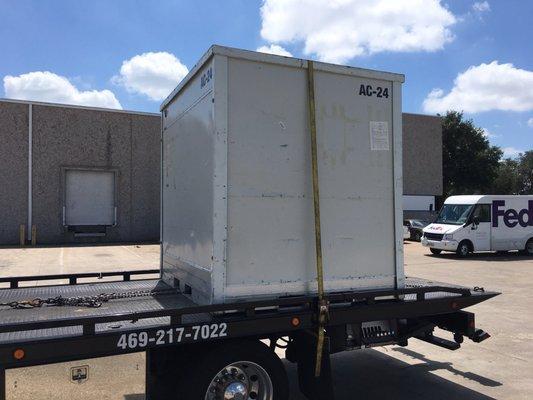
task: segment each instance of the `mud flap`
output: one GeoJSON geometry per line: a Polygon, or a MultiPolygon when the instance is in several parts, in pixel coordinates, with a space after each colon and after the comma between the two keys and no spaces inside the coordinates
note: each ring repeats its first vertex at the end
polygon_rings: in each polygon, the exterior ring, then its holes
{"type": "Polygon", "coordinates": [[[146,400],[167,400],[173,398],[175,389],[174,385],[176,378],[174,371],[177,364],[173,362],[172,351],[174,349],[162,348],[164,349],[155,348],[146,351],[146,385],[145,389],[146,393],[146,400]]]}
{"type": "Polygon", "coordinates": [[[304,332],[297,336],[292,344],[295,358],[298,366],[298,375],[300,391],[310,400],[334,400],[334,394],[330,358],[330,341],[328,336],[326,335],[323,349],[321,371],[320,377],[315,377],[315,366],[317,342],[317,338],[316,334],[309,332],[304,332]]]}
{"type": "Polygon", "coordinates": [[[6,399],[6,395],[5,376],[5,370],[0,364],[0,400],[4,400],[6,399]]]}

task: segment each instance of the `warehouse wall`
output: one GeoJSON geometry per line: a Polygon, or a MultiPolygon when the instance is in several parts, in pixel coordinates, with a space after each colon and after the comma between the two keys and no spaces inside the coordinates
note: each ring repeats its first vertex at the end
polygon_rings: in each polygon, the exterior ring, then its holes
{"type": "Polygon", "coordinates": [[[11,245],[19,243],[19,228],[21,224],[27,224],[28,162],[28,105],[13,103],[0,103],[0,232],[0,244],[11,245]]]}
{"type": "Polygon", "coordinates": [[[159,240],[160,234],[160,169],[161,165],[160,152],[160,138],[161,126],[160,117],[147,119],[136,116],[132,125],[132,166],[131,170],[132,180],[131,190],[133,195],[131,206],[131,236],[140,240],[159,240]]]}
{"type": "MultiPolygon", "coordinates": [[[[76,107],[64,107],[33,102],[33,166],[32,175],[33,205],[32,220],[37,229],[37,243],[42,244],[53,244],[75,242],[124,242],[155,241],[159,240],[159,145],[160,115],[122,112],[76,107]],[[63,225],[64,168],[79,168],[116,170],[118,179],[116,187],[117,211],[117,225],[107,227],[105,237],[75,237],[74,232],[66,230],[63,225]]],[[[21,210],[25,211],[27,207],[26,189],[27,185],[27,145],[28,141],[27,114],[17,116],[29,105],[0,102],[0,126],[9,132],[8,137],[18,135],[13,141],[20,147],[10,149],[14,161],[6,162],[6,170],[10,172],[6,178],[11,191],[19,185],[23,188],[24,197],[20,189],[7,199],[3,193],[0,197],[0,203],[22,204],[21,210]],[[18,130],[10,127],[4,128],[4,121],[25,119],[26,123],[18,130]],[[20,180],[13,178],[11,172],[19,170],[15,161],[22,163],[20,180]]],[[[18,242],[18,224],[26,222],[26,214],[19,218],[8,217],[13,219],[9,229],[16,224],[17,232],[15,238],[18,242]]],[[[2,237],[0,244],[12,243],[2,237]]],[[[5,207],[0,212],[5,213],[5,207]]]]}
{"type": "Polygon", "coordinates": [[[442,151],[442,129],[440,117],[415,114],[403,113],[403,193],[406,195],[429,195],[438,196],[442,195],[443,188],[442,151]]]}
{"type": "MultiPolygon", "coordinates": [[[[33,103],[33,210],[32,217],[37,229],[37,244],[55,244],[75,242],[131,242],[154,241],[159,240],[160,130],[160,115],[55,105],[43,103],[33,103]],[[117,201],[117,226],[107,228],[105,237],[81,238],[63,228],[63,169],[67,167],[79,167],[113,169],[118,170],[117,201]]],[[[28,149],[28,102],[0,101],[0,172],[0,188],[0,245],[19,244],[19,225],[27,224],[28,149]]],[[[442,195],[442,134],[440,118],[413,114],[403,114],[403,161],[404,195],[442,195]]]]}

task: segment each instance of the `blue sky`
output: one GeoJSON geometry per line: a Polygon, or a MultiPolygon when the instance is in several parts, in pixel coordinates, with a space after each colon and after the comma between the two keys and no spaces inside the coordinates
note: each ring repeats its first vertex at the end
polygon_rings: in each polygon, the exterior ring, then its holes
{"type": "Polygon", "coordinates": [[[0,79],[4,80],[0,96],[113,107],[157,112],[161,99],[213,43],[254,50],[264,46],[275,52],[285,51],[297,57],[317,59],[361,67],[404,73],[406,77],[403,96],[404,112],[433,114],[448,108],[464,109],[477,125],[486,129],[491,142],[506,149],[508,156],[533,147],[533,2],[512,0],[467,1],[409,0],[400,2],[393,0],[276,0],[132,1],[0,0],[0,79]]]}

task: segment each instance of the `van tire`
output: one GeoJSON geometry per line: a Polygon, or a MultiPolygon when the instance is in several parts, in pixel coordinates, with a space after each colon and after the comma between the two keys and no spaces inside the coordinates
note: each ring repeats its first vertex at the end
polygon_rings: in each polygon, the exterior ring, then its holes
{"type": "Polygon", "coordinates": [[[431,248],[430,247],[430,252],[435,255],[439,255],[442,251],[441,249],[431,248]]]}
{"type": "Polygon", "coordinates": [[[465,241],[460,242],[457,248],[456,253],[457,256],[463,258],[467,257],[472,250],[472,246],[471,243],[465,240],[465,241]]]}
{"type": "Polygon", "coordinates": [[[528,240],[525,246],[524,253],[529,256],[533,256],[533,238],[532,238],[528,240]]]}

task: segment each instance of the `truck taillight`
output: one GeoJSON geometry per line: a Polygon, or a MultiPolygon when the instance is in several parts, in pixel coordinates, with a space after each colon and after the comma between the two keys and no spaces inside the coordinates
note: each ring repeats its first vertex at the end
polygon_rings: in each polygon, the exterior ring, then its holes
{"type": "Polygon", "coordinates": [[[13,353],[13,357],[17,360],[22,360],[25,356],[25,351],[22,349],[16,349],[13,353]]]}

